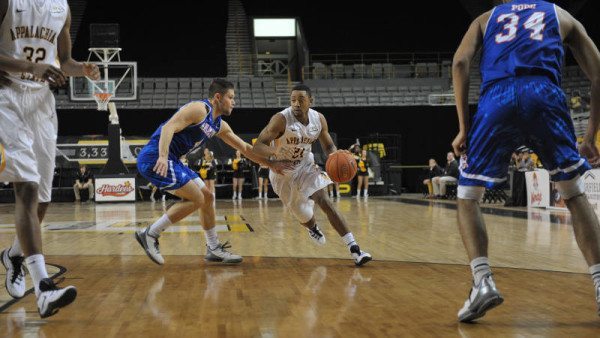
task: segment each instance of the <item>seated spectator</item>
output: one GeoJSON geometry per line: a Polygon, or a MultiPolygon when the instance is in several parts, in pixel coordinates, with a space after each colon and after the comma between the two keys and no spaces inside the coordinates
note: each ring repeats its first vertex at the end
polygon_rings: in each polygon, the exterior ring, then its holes
{"type": "Polygon", "coordinates": [[[88,189],[89,195],[88,193],[89,199],[87,200],[91,201],[94,200],[94,189],[93,178],[92,173],[88,170],[86,165],[81,165],[76,177],[74,187],[73,185],[75,196],[75,201],[78,202],[81,200],[80,195],[80,190],[84,189],[88,189]]]}
{"type": "Polygon", "coordinates": [[[431,158],[430,160],[429,158],[429,165],[428,170],[426,174],[426,178],[424,179],[423,183],[427,188],[428,193],[426,197],[430,198],[434,197],[432,183],[432,179],[435,177],[442,176],[443,174],[443,170],[437,163],[435,159],[431,158]]]}
{"type": "Polygon", "coordinates": [[[457,183],[459,174],[458,163],[455,158],[453,152],[447,152],[447,164],[445,168],[442,176],[432,178],[432,182],[433,194],[438,198],[442,198],[446,196],[446,189],[447,183],[457,183]]]}

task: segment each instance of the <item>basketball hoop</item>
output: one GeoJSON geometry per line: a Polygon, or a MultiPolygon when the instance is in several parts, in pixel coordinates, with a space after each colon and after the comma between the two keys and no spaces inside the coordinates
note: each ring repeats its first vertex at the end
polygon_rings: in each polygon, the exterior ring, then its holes
{"type": "Polygon", "coordinates": [[[95,94],[94,92],[94,98],[97,104],[97,110],[102,111],[107,111],[108,109],[108,104],[112,95],[111,93],[100,92],[96,92],[95,94]]]}

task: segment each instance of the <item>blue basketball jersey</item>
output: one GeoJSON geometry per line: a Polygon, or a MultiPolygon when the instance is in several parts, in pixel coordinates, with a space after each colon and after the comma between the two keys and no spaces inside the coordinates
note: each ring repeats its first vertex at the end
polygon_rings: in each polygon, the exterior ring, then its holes
{"type": "Polygon", "coordinates": [[[547,77],[559,87],[561,82],[561,66],[564,53],[557,14],[555,5],[544,1],[528,0],[530,1],[518,0],[498,6],[494,8],[488,22],[483,40],[483,46],[480,64],[482,80],[482,92],[491,84],[502,79],[513,77],[532,75],[542,75],[547,77]]]}
{"type": "MultiPolygon", "coordinates": [[[[198,124],[189,126],[173,135],[169,150],[169,160],[177,160],[182,156],[205,143],[210,138],[217,134],[219,132],[221,125],[221,115],[214,121],[212,114],[213,108],[209,100],[207,99],[201,101],[207,106],[207,114],[204,120],[198,124]]],[[[163,125],[167,122],[163,122],[158,128],[151,137],[150,140],[144,148],[145,152],[154,152],[158,153],[159,141],[163,125]]]]}

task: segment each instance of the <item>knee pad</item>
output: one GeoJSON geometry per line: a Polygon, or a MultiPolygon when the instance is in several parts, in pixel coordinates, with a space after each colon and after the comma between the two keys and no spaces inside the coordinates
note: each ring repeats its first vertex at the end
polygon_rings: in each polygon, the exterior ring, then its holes
{"type": "Polygon", "coordinates": [[[480,186],[467,186],[459,185],[457,189],[457,198],[462,199],[480,201],[483,196],[485,192],[485,188],[480,186]]]}
{"type": "Polygon", "coordinates": [[[562,181],[555,182],[556,188],[559,193],[563,198],[563,199],[567,200],[571,198],[585,193],[585,187],[584,182],[582,177],[578,175],[578,176],[570,180],[562,181]]]}

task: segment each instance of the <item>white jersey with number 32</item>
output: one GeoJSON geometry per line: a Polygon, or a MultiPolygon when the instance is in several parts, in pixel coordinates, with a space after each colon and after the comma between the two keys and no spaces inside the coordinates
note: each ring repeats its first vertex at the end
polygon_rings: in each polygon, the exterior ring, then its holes
{"type": "MultiPolygon", "coordinates": [[[[8,6],[6,14],[0,27],[0,55],[33,62],[56,65],[58,37],[65,24],[68,13],[68,5],[66,0],[8,0],[8,6]]],[[[30,87],[39,88],[48,84],[28,73],[10,73],[10,77],[13,82],[30,87]]]]}
{"type": "Polygon", "coordinates": [[[297,164],[296,168],[300,168],[307,164],[314,164],[314,157],[312,151],[312,145],[319,137],[322,128],[319,114],[316,110],[309,109],[308,114],[309,121],[308,125],[304,125],[296,119],[291,108],[288,108],[279,113],[285,117],[286,123],[286,128],[284,134],[277,140],[276,157],[279,160],[290,160],[297,164]]]}

